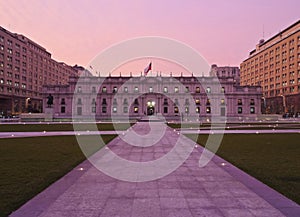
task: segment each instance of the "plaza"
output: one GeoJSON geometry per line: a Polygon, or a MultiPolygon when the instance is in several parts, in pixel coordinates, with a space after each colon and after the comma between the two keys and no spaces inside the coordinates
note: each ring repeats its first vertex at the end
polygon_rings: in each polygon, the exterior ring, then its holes
{"type": "Polygon", "coordinates": [[[300,211],[300,47],[299,1],[291,0],[281,1],[160,1],[156,0],[98,1],[0,1],[0,217],[285,217],[300,217],[300,211]]]}
{"type": "MultiPolygon", "coordinates": [[[[122,158],[136,162],[147,162],[159,159],[169,153],[174,147],[178,140],[187,146],[195,146],[189,156],[177,169],[163,177],[147,181],[138,181],[140,176],[134,172],[130,177],[137,177],[135,182],[123,181],[110,176],[98,169],[88,159],[74,167],[70,172],[47,188],[10,215],[14,217],[21,216],[148,216],[252,216],[299,216],[299,205],[285,197],[261,182],[237,168],[228,161],[216,156],[204,167],[199,167],[199,159],[203,149],[200,145],[196,145],[189,137],[200,133],[200,138],[205,139],[201,136],[212,132],[209,126],[206,130],[198,124],[188,122],[180,129],[167,127],[163,137],[153,145],[148,147],[143,147],[143,142],[137,142],[142,146],[136,147],[126,143],[123,138],[130,137],[136,133],[145,137],[151,128],[155,130],[160,128],[165,122],[137,122],[130,128],[118,132],[109,130],[99,131],[94,132],[85,130],[78,132],[81,136],[106,135],[120,135],[109,142],[107,147],[122,158]]],[[[293,141],[298,134],[299,122],[272,123],[265,122],[265,125],[247,124],[232,124],[225,134],[232,135],[233,131],[239,135],[253,135],[259,138],[259,133],[263,137],[268,135],[290,135],[293,141]],[[290,130],[285,129],[288,125],[290,130]]],[[[23,132],[21,127],[19,132],[1,132],[0,137],[8,139],[32,137],[49,137],[74,135],[77,132],[71,131],[51,131],[50,124],[40,123],[41,132],[23,132]],[[42,129],[49,128],[45,133],[42,129]]],[[[97,151],[92,157],[97,158],[102,156],[101,151],[97,151]]],[[[60,124],[51,123],[58,129],[60,124]]],[[[214,133],[218,134],[218,129],[214,129],[214,133]]]]}

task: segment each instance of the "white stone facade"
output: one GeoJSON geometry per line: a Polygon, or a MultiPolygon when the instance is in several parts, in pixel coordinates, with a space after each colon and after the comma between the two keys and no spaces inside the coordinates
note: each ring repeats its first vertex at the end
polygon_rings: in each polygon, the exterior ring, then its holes
{"type": "Polygon", "coordinates": [[[238,86],[233,77],[220,78],[214,77],[195,77],[191,76],[167,77],[158,76],[154,77],[124,77],[120,76],[116,77],[111,76],[106,78],[89,76],[78,79],[78,77],[70,77],[69,85],[46,85],[43,90],[44,98],[44,110],[47,106],[47,97],[50,93],[54,98],[53,107],[55,118],[72,118],[72,111],[75,118],[89,119],[94,117],[98,120],[116,118],[120,119],[124,118],[137,119],[147,115],[154,115],[158,114],[164,116],[167,120],[178,119],[198,120],[205,119],[212,117],[245,117],[254,118],[261,113],[261,87],[257,86],[238,86]]]}

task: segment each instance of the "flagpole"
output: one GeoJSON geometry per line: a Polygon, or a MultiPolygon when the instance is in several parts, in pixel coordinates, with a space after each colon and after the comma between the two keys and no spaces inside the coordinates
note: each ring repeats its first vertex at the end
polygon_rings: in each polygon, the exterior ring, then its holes
{"type": "Polygon", "coordinates": [[[151,73],[150,75],[152,78],[152,72],[153,66],[151,61],[151,57],[149,61],[151,62],[148,64],[151,64],[151,71],[150,69],[151,73]]]}

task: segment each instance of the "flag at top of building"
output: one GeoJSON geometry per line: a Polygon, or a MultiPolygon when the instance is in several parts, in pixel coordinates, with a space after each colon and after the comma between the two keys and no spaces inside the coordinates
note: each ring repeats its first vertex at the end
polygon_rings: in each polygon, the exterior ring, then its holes
{"type": "Polygon", "coordinates": [[[146,77],[148,73],[152,68],[152,62],[150,62],[148,66],[144,69],[144,74],[146,77]]]}

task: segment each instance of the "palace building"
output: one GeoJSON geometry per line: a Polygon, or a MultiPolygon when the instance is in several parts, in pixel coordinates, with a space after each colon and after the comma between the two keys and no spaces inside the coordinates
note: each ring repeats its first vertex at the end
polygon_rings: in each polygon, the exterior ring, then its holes
{"type": "Polygon", "coordinates": [[[78,74],[78,70],[62,62],[58,62],[51,58],[51,54],[44,48],[38,44],[26,37],[17,33],[13,33],[1,27],[0,28],[0,116],[10,115],[14,115],[25,112],[42,112],[42,86],[45,84],[67,84],[70,76],[74,76],[78,74]]]}
{"type": "Polygon", "coordinates": [[[272,37],[265,41],[263,39],[259,41],[259,43],[254,50],[251,51],[248,58],[243,61],[240,66],[241,74],[241,85],[261,85],[263,92],[263,112],[268,113],[285,113],[287,112],[293,114],[300,112],[300,20],[299,20],[272,37]]]}
{"type": "Polygon", "coordinates": [[[47,110],[47,96],[52,95],[54,100],[51,108],[55,118],[69,118],[73,117],[87,119],[93,116],[98,120],[127,117],[132,118],[141,118],[148,115],[162,115],[168,120],[182,118],[195,121],[212,117],[251,118],[255,119],[261,112],[261,99],[262,95],[260,86],[240,86],[237,79],[239,72],[238,67],[230,67],[224,68],[213,65],[211,72],[211,76],[204,77],[186,76],[148,76],[119,76],[97,77],[93,76],[77,77],[70,77],[68,85],[44,85],[43,92],[44,106],[44,110],[47,110]]]}

